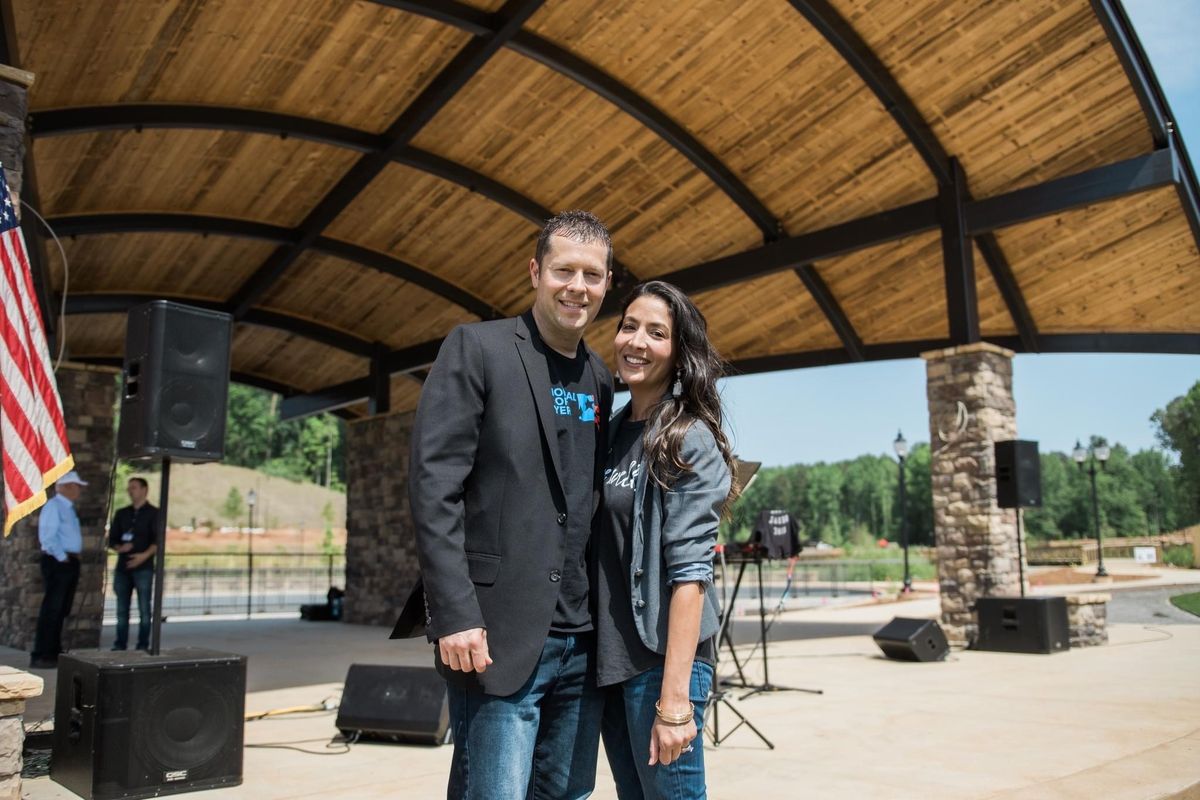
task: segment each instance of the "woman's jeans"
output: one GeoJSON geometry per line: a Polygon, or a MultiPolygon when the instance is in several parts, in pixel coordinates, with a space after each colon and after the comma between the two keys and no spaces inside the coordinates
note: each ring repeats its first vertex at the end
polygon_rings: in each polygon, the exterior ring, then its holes
{"type": "Polygon", "coordinates": [[[693,800],[706,798],[703,746],[704,709],[713,681],[713,668],[705,662],[694,661],[690,680],[689,697],[693,704],[697,735],[691,744],[691,751],[682,753],[679,759],[666,766],[661,764],[649,765],[649,747],[651,730],[656,719],[655,702],[660,699],[663,674],[663,667],[655,667],[607,690],[602,731],[605,748],[620,800],[634,800],[638,798],[668,798],[672,800],[693,800]]]}

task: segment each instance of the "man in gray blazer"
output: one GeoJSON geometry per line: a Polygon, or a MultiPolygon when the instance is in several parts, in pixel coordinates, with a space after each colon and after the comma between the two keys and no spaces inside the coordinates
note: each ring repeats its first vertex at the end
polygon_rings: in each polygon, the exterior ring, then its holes
{"type": "Polygon", "coordinates": [[[608,230],[590,213],[570,210],[547,222],[528,267],[535,294],[532,308],[520,317],[459,326],[449,334],[425,383],[412,433],[409,488],[426,604],[426,635],[437,647],[436,665],[448,685],[454,743],[448,798],[587,797],[593,789],[602,701],[594,683],[594,637],[589,608],[585,553],[599,494],[613,390],[610,371],[581,340],[611,285],[612,249],[608,230]]]}

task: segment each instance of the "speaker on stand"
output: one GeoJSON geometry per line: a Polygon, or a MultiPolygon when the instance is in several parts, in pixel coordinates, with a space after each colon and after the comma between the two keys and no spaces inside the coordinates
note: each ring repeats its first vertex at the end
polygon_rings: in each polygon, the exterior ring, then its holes
{"type": "Polygon", "coordinates": [[[996,473],[997,507],[1016,509],[1016,517],[1019,577],[1021,597],[1025,596],[1023,544],[1021,507],[1041,507],[1042,503],[1039,456],[1036,441],[1018,440],[1007,440],[994,442],[994,453],[996,473]]]}

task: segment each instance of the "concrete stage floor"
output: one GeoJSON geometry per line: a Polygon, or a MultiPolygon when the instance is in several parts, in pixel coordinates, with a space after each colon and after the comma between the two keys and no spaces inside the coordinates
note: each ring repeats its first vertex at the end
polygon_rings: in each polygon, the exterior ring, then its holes
{"type": "MultiPolygon", "coordinates": [[[[759,695],[734,703],[777,747],[772,751],[744,727],[717,749],[705,744],[711,798],[1078,798],[1097,799],[1200,798],[1200,619],[1174,609],[1165,600],[1169,593],[1200,590],[1200,586],[1166,588],[1157,587],[1113,586],[1111,645],[1046,656],[956,651],[945,662],[925,664],[890,661],[881,656],[869,634],[894,616],[936,617],[937,598],[929,595],[904,602],[786,612],[772,631],[781,637],[770,646],[770,678],[777,684],[823,689],[822,695],[793,692],[759,695]]],[[[262,747],[246,748],[243,786],[204,794],[213,799],[282,800],[286,798],[442,798],[452,748],[359,743],[342,755],[324,755],[335,733],[333,712],[246,723],[247,745],[288,743],[323,755],[262,747]]],[[[202,646],[249,655],[247,711],[315,704],[338,693],[351,662],[427,666],[432,655],[423,641],[389,642],[382,628],[264,618],[251,621],[166,623],[163,647],[202,646]]],[[[25,781],[23,798],[53,800],[75,796],[43,776],[25,781]]],[[[26,723],[34,724],[52,707],[53,672],[39,671],[47,680],[46,696],[31,704],[26,723]]],[[[616,797],[602,753],[595,798],[616,797]]],[[[0,662],[24,668],[27,655],[0,648],[0,662]]],[[[738,641],[752,641],[757,618],[739,622],[738,641]]],[[[1182,571],[1170,583],[1199,576],[1182,571]]],[[[757,658],[748,674],[762,675],[757,658]]],[[[733,717],[722,712],[722,733],[733,717]]]]}

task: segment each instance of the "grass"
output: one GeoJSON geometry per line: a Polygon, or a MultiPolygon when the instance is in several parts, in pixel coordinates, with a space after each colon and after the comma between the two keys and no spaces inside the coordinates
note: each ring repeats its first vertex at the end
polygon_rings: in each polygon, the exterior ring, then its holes
{"type": "Polygon", "coordinates": [[[1177,595],[1171,598],[1172,604],[1184,611],[1200,616],[1200,592],[1177,595]]]}

